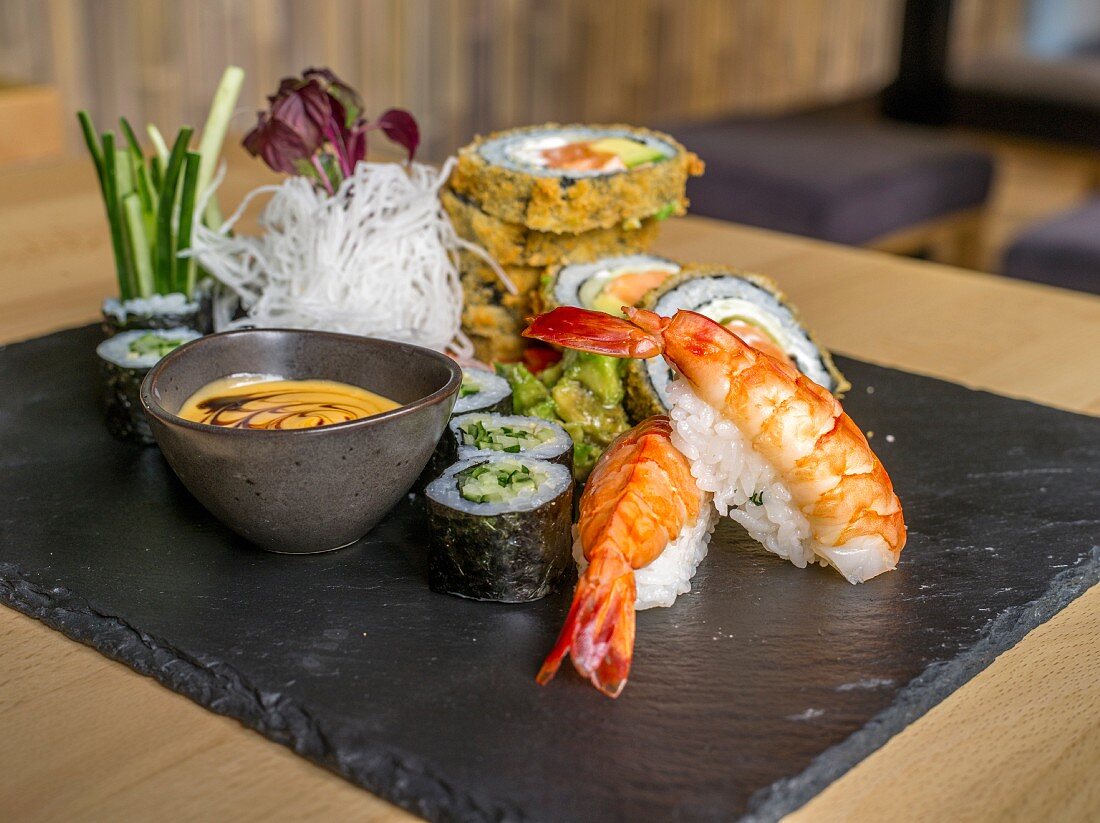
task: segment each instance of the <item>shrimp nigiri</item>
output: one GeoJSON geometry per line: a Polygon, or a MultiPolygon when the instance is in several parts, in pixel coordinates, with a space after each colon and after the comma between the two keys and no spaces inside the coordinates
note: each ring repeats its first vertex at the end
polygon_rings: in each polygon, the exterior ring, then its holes
{"type": "Polygon", "coordinates": [[[713,521],[709,501],[692,476],[689,463],[672,444],[669,418],[655,415],[620,436],[600,458],[590,476],[580,502],[578,537],[587,564],[580,573],[571,608],[555,645],[536,676],[543,685],[555,675],[565,655],[570,653],[575,669],[608,696],[618,696],[626,682],[633,653],[636,606],[670,605],[676,594],[687,590],[688,582],[703,555],[713,521]],[[646,590],[640,600],[636,572],[646,577],[639,588],[646,590]]]}
{"type": "Polygon", "coordinates": [[[829,392],[790,366],[745,343],[736,334],[700,314],[680,310],[671,318],[624,306],[625,320],[574,308],[560,308],[536,318],[524,334],[550,343],[614,356],[643,359],[661,355],[680,378],[670,390],[676,444],[690,460],[699,487],[714,493],[715,506],[742,524],[765,547],[801,566],[814,561],[833,566],[853,584],[895,568],[907,536],[902,511],[887,473],[859,429],[829,392]]]}

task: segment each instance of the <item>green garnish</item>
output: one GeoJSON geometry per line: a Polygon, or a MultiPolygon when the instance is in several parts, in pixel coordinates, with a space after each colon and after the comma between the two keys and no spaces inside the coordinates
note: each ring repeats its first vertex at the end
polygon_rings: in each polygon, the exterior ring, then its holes
{"type": "Polygon", "coordinates": [[[194,131],[189,127],[181,128],[170,150],[159,130],[150,124],[148,130],[155,153],[147,157],[131,124],[124,117],[119,120],[120,136],[110,131],[100,134],[87,111],[78,112],[80,127],[98,177],[110,231],[120,298],[124,300],[178,292],[192,297],[198,272],[190,254],[196,220],[214,229],[221,225],[214,197],[209,198],[204,215],[195,212],[211,181],[228,123],[241,88],[243,71],[231,66],[224,73],[202,135],[199,152],[188,149],[194,131]]]}
{"type": "Polygon", "coordinates": [[[151,355],[155,355],[159,358],[163,357],[181,345],[185,341],[177,339],[163,337],[151,333],[147,333],[130,342],[128,347],[131,354],[137,357],[145,357],[151,355]]]}
{"type": "Polygon", "coordinates": [[[749,499],[753,504],[758,506],[763,505],[763,491],[758,491],[753,494],[749,499]]]}
{"type": "Polygon", "coordinates": [[[574,468],[577,479],[585,478],[604,448],[619,434],[630,427],[621,404],[623,396],[622,361],[603,356],[568,350],[558,364],[544,369],[535,377],[521,364],[498,364],[495,370],[509,381],[513,394],[514,414],[539,417],[562,424],[574,442],[574,468]]]}

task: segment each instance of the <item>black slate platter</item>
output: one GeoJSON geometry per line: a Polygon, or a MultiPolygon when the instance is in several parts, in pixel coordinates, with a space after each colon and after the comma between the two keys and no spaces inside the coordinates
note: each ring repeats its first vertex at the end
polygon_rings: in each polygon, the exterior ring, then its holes
{"type": "Polygon", "coordinates": [[[547,688],[532,679],[568,608],[568,591],[524,607],[483,604],[431,593],[426,586],[424,517],[417,501],[406,501],[360,544],[328,556],[286,557],[265,553],[234,538],[187,495],[154,448],[129,447],[110,440],[95,409],[94,329],[79,329],[0,349],[0,600],[127,664],[217,712],[229,715],[402,806],[434,819],[592,820],[776,818],[802,804],[1097,580],[1100,560],[1097,494],[1100,477],[1100,421],[851,360],[840,363],[856,387],[845,407],[873,438],[905,505],[911,535],[899,570],[856,588],[825,568],[798,569],[757,549],[733,523],[721,524],[692,591],[673,607],[640,613],[632,678],[620,700],[608,700],[566,670],[547,688]]]}

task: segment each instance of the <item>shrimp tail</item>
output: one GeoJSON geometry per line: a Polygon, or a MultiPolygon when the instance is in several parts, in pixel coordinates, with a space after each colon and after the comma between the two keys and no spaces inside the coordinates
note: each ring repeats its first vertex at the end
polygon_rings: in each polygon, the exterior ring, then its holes
{"type": "Polygon", "coordinates": [[[605,313],[570,307],[560,307],[534,318],[522,335],[561,346],[622,358],[645,359],[660,355],[663,350],[662,333],[669,320],[651,312],[623,306],[623,310],[629,319],[613,317],[605,313]]]}
{"type": "Polygon", "coordinates": [[[597,552],[578,582],[570,610],[557,641],[538,672],[537,681],[544,686],[553,678],[566,654],[570,654],[576,670],[607,696],[616,697],[621,693],[628,677],[634,645],[636,586],[632,567],[620,551],[597,552]]]}

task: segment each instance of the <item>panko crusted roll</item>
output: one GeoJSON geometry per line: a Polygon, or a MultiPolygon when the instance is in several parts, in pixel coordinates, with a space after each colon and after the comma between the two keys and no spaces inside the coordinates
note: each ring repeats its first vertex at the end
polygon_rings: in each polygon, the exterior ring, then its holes
{"type": "Polygon", "coordinates": [[[618,226],[636,227],[647,218],[684,214],[687,206],[685,188],[688,177],[702,174],[703,162],[668,135],[623,125],[598,126],[549,124],[500,132],[476,140],[459,151],[458,161],[449,183],[454,191],[476,203],[481,210],[507,223],[521,225],[536,231],[573,234],[618,226]]]}
{"type": "Polygon", "coordinates": [[[539,267],[591,261],[604,256],[646,251],[655,240],[660,222],[657,218],[647,218],[636,228],[613,227],[595,229],[575,234],[558,234],[530,229],[522,225],[505,222],[487,213],[471,200],[448,189],[441,191],[441,200],[459,235],[483,248],[502,266],[530,266],[539,267]]]}
{"type": "Polygon", "coordinates": [[[516,290],[514,294],[505,288],[497,274],[485,261],[468,253],[460,255],[460,274],[464,299],[462,318],[462,329],[471,339],[478,359],[488,363],[517,361],[521,356],[524,345],[520,335],[527,319],[537,312],[538,285],[544,272],[543,268],[504,265],[502,269],[516,290]]]}

